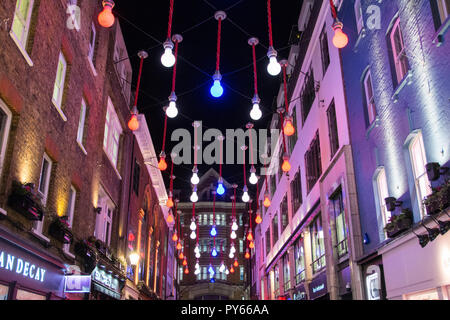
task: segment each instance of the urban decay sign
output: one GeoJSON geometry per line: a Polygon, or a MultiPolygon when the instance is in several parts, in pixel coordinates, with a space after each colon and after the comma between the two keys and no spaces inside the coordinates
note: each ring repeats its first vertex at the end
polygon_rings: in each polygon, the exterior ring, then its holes
{"type": "Polygon", "coordinates": [[[14,272],[23,276],[24,277],[32,279],[36,281],[44,282],[46,273],[47,270],[37,265],[15,256],[4,251],[0,251],[0,269],[4,269],[8,271],[14,272]]]}

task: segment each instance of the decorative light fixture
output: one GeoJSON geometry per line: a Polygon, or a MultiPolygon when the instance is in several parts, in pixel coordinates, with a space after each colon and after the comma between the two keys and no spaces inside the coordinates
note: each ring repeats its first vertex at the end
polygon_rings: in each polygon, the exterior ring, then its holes
{"type": "Polygon", "coordinates": [[[225,272],[226,268],[223,261],[222,261],[220,266],[219,269],[220,272],[223,273],[225,272]]]}
{"type": "Polygon", "coordinates": [[[98,16],[98,21],[101,26],[107,28],[111,27],[114,24],[115,20],[114,14],[112,12],[113,7],[114,8],[115,4],[113,0],[103,0],[102,2],[103,10],[98,16]]]}
{"type": "Polygon", "coordinates": [[[235,271],[233,265],[232,265],[230,269],[230,273],[233,274],[235,271]]]}
{"type": "Polygon", "coordinates": [[[177,242],[179,238],[178,239],[177,230],[175,230],[173,234],[172,239],[174,242],[177,242]]]}
{"type": "Polygon", "coordinates": [[[287,70],[288,62],[287,60],[283,60],[279,62],[283,69],[283,84],[284,88],[285,108],[285,112],[286,116],[283,125],[283,131],[284,135],[289,137],[295,134],[295,129],[293,125],[293,120],[289,115],[289,102],[287,90],[287,70]]]}
{"type": "Polygon", "coordinates": [[[172,52],[174,45],[171,39],[172,26],[173,16],[174,0],[170,0],[169,17],[168,24],[168,28],[167,39],[164,43],[163,45],[164,49],[164,53],[161,58],[162,65],[168,68],[172,67],[175,63],[176,59],[172,52]]]}
{"type": "Polygon", "coordinates": [[[188,262],[187,264],[187,260],[185,256],[184,259],[182,263],[183,266],[187,266],[188,262]]]}
{"type": "Polygon", "coordinates": [[[219,140],[220,146],[219,165],[219,177],[218,181],[217,190],[216,191],[218,195],[223,195],[225,192],[226,191],[224,187],[222,175],[223,154],[223,142],[225,139],[226,138],[222,135],[216,138],[219,140]]]}
{"type": "Polygon", "coordinates": [[[289,162],[289,157],[286,153],[283,157],[282,171],[286,173],[290,171],[291,170],[291,166],[289,162]]]}
{"type": "Polygon", "coordinates": [[[218,193],[216,194],[223,195],[225,193],[225,189],[223,183],[223,179],[221,178],[219,178],[218,184],[216,192],[218,193]]]}
{"type": "Polygon", "coordinates": [[[250,249],[253,249],[254,247],[254,242],[252,241],[250,241],[249,246],[250,249]]]}
{"type": "Polygon", "coordinates": [[[217,252],[216,248],[214,246],[211,252],[211,255],[214,257],[216,257],[218,253],[217,252]]]}
{"type": "Polygon", "coordinates": [[[271,4],[271,0],[268,0],[267,4],[268,14],[269,39],[269,48],[267,56],[268,56],[270,60],[267,69],[268,73],[273,76],[277,76],[281,71],[281,67],[278,62],[277,59],[277,52],[274,48],[272,32],[272,25],[271,4]]]}
{"type": "Polygon", "coordinates": [[[339,21],[338,17],[337,16],[337,10],[334,4],[333,0],[330,0],[330,4],[332,12],[332,15],[335,21],[332,27],[335,33],[334,37],[333,38],[333,43],[336,48],[341,49],[347,46],[347,45],[349,41],[348,37],[343,31],[343,23],[339,21]]]}
{"type": "Polygon", "coordinates": [[[252,102],[253,106],[251,111],[250,114],[251,119],[255,120],[256,121],[262,118],[262,113],[260,107],[260,103],[261,101],[258,95],[257,78],[256,52],[255,46],[259,44],[259,42],[258,38],[253,37],[248,40],[248,44],[252,47],[253,67],[254,75],[254,97],[252,98],[252,102]]]}
{"type": "Polygon", "coordinates": [[[135,101],[133,107],[131,111],[131,117],[128,123],[128,126],[130,130],[135,131],[139,129],[139,123],[137,115],[138,115],[137,105],[139,92],[140,85],[141,81],[143,66],[143,61],[148,57],[148,53],[145,51],[140,51],[139,50],[138,55],[140,59],[140,64],[138,78],[135,96],[135,101]]]}
{"type": "Polygon", "coordinates": [[[250,259],[250,254],[248,248],[246,250],[245,257],[244,255],[245,259],[250,259]]]}
{"type": "Polygon", "coordinates": [[[187,266],[186,265],[184,272],[185,274],[189,274],[189,270],[187,266]]]}
{"type": "Polygon", "coordinates": [[[214,268],[213,269],[211,262],[208,269],[208,273],[209,272],[211,276],[214,276],[215,273],[214,268]]]}
{"type": "Polygon", "coordinates": [[[257,224],[261,224],[262,222],[262,218],[259,211],[257,211],[257,215],[256,216],[255,221],[257,224]]]}
{"type": "Polygon", "coordinates": [[[250,170],[251,176],[250,174],[249,182],[254,185],[257,184],[258,180],[258,177],[256,175],[256,169],[253,164],[250,170]]]}
{"type": "Polygon", "coordinates": [[[130,253],[129,257],[130,263],[132,266],[136,266],[139,262],[139,258],[140,258],[138,253],[134,251],[131,253],[130,253]]]}
{"type": "Polygon", "coordinates": [[[243,164],[244,180],[244,184],[242,200],[245,203],[249,202],[250,198],[248,192],[247,184],[246,179],[246,156],[245,151],[249,148],[246,146],[241,146],[241,150],[243,151],[243,164]]]}
{"type": "Polygon", "coordinates": [[[236,257],[233,265],[233,266],[237,268],[239,265],[237,258],[236,257]]]}
{"type": "MultiPolygon", "coordinates": [[[[216,223],[215,209],[216,203],[216,192],[214,191],[212,192],[213,196],[213,225],[211,229],[210,234],[213,238],[215,238],[217,234],[216,223]]],[[[215,239],[214,240],[215,242],[215,239]]]]}
{"type": "Polygon", "coordinates": [[[178,57],[178,47],[179,43],[183,41],[183,37],[181,35],[177,34],[172,38],[175,43],[175,61],[173,70],[172,83],[172,90],[170,95],[168,99],[169,99],[169,105],[167,109],[166,110],[166,115],[170,118],[175,118],[178,114],[178,110],[176,105],[177,99],[176,92],[175,94],[176,78],[177,65],[178,57]]]}
{"type": "Polygon", "coordinates": [[[224,11],[217,11],[214,16],[218,23],[217,49],[216,64],[216,70],[213,76],[213,81],[214,81],[213,85],[210,90],[211,95],[216,98],[218,98],[222,96],[224,91],[222,86],[221,85],[222,75],[221,77],[220,70],[220,56],[221,34],[221,29],[222,21],[226,19],[227,15],[224,11]]]}
{"type": "Polygon", "coordinates": [[[170,224],[174,222],[174,217],[171,211],[169,211],[167,218],[167,220],[166,220],[168,224],[170,224]]]}
{"type": "Polygon", "coordinates": [[[271,204],[271,202],[270,197],[268,192],[265,193],[265,198],[263,204],[266,208],[269,208],[271,204]]]}
{"type": "Polygon", "coordinates": [[[253,241],[254,240],[252,232],[252,230],[249,230],[247,237],[248,242],[249,241],[253,241]]]}
{"type": "Polygon", "coordinates": [[[248,187],[245,185],[243,189],[243,193],[242,200],[245,204],[246,203],[250,201],[250,198],[248,192],[248,187]]]}
{"type": "Polygon", "coordinates": [[[184,259],[184,254],[182,250],[179,255],[179,259],[182,260],[184,259]]]}
{"type": "Polygon", "coordinates": [[[234,258],[234,253],[230,252],[229,254],[229,258],[232,259],[234,258]]]}
{"type": "Polygon", "coordinates": [[[158,164],[158,169],[161,171],[165,171],[167,168],[167,163],[165,159],[166,157],[166,155],[164,151],[163,150],[160,154],[160,160],[158,164]]]}
{"type": "Polygon", "coordinates": [[[192,171],[193,173],[193,174],[190,181],[192,182],[190,183],[197,186],[200,181],[200,180],[198,176],[198,169],[196,165],[195,165],[192,171]]]}
{"type": "Polygon", "coordinates": [[[190,198],[190,200],[193,204],[194,203],[198,202],[199,199],[197,193],[197,189],[198,188],[194,187],[193,192],[190,198]]]}
{"type": "Polygon", "coordinates": [[[181,242],[179,240],[176,247],[178,249],[176,250],[181,250],[182,248],[181,242]]]}

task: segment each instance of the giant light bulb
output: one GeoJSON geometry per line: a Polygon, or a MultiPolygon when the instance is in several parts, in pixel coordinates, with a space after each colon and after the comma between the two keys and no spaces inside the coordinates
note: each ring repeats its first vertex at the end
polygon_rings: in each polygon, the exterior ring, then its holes
{"type": "Polygon", "coordinates": [[[256,170],[254,166],[253,165],[250,171],[251,173],[249,180],[250,183],[254,185],[258,182],[258,179],[256,175],[256,170]]]}
{"type": "Polygon", "coordinates": [[[194,250],[195,253],[199,253],[200,251],[199,246],[197,245],[194,250]]]}
{"type": "Polygon", "coordinates": [[[238,230],[238,226],[235,220],[234,219],[232,226],[232,231],[237,231],[238,230]]]}
{"type": "Polygon", "coordinates": [[[235,231],[232,231],[231,235],[230,236],[231,239],[236,239],[237,236],[235,231]]]}
{"type": "Polygon", "coordinates": [[[194,231],[192,231],[190,235],[190,238],[193,240],[197,239],[196,238],[196,232],[194,231]]]}
{"type": "Polygon", "coordinates": [[[249,248],[252,249],[254,248],[254,243],[252,240],[249,244],[249,248]]]}
{"type": "Polygon", "coordinates": [[[160,160],[158,164],[158,169],[161,171],[165,171],[167,168],[167,163],[165,159],[166,157],[166,155],[164,151],[163,150],[160,154],[160,160]]]}
{"type": "Polygon", "coordinates": [[[288,156],[284,156],[283,158],[284,160],[282,166],[282,171],[286,173],[290,171],[291,170],[291,166],[289,162],[289,158],[288,156]]]}
{"type": "Polygon", "coordinates": [[[245,203],[249,202],[250,198],[248,194],[248,191],[247,186],[244,186],[244,192],[242,197],[242,201],[245,203]]]}
{"type": "Polygon", "coordinates": [[[136,114],[132,114],[130,119],[128,123],[128,126],[131,131],[135,131],[139,129],[139,122],[136,114]]]}
{"type": "Polygon", "coordinates": [[[190,230],[192,231],[196,231],[197,228],[195,218],[192,218],[192,220],[190,226],[190,230]]]}
{"type": "Polygon", "coordinates": [[[182,246],[180,242],[178,242],[176,248],[177,250],[181,250],[182,248],[182,246]]]}
{"type": "Polygon", "coordinates": [[[220,267],[219,266],[219,270],[222,274],[226,269],[226,268],[223,261],[222,260],[220,267]]]}
{"type": "Polygon", "coordinates": [[[281,71],[281,65],[278,63],[277,58],[277,53],[273,47],[269,47],[268,56],[270,60],[269,64],[267,68],[268,73],[273,76],[277,76],[281,71]]]}
{"type": "Polygon", "coordinates": [[[111,27],[114,23],[115,22],[115,18],[113,14],[112,15],[112,10],[114,6],[114,1],[108,0],[104,1],[103,2],[103,10],[98,16],[98,21],[101,26],[107,28],[111,27]]]}
{"type": "Polygon", "coordinates": [[[201,255],[198,251],[196,254],[195,252],[195,256],[198,260],[201,256],[201,255]]]}
{"type": "Polygon", "coordinates": [[[195,269],[199,269],[200,268],[199,261],[197,261],[195,267],[195,269]]]}
{"type": "Polygon", "coordinates": [[[257,224],[261,224],[262,222],[262,218],[259,212],[258,212],[256,217],[255,220],[255,221],[257,224]]]}
{"type": "Polygon", "coordinates": [[[230,252],[229,254],[229,258],[232,259],[234,258],[234,253],[230,252]]]}
{"type": "Polygon", "coordinates": [[[250,117],[254,120],[256,121],[260,119],[262,116],[262,111],[261,113],[259,102],[260,104],[260,100],[257,94],[256,93],[253,99],[252,98],[253,107],[250,113],[250,117]]]}
{"type": "Polygon", "coordinates": [[[219,71],[216,71],[216,72],[213,76],[214,83],[210,90],[210,92],[213,97],[218,98],[222,96],[224,91],[222,86],[221,85],[221,81],[222,77],[219,71]]]}
{"type": "Polygon", "coordinates": [[[337,22],[333,25],[333,29],[335,32],[335,34],[333,38],[333,43],[336,48],[341,49],[347,46],[349,40],[347,35],[342,31],[343,27],[343,25],[341,22],[337,22]]]}
{"type": "Polygon", "coordinates": [[[197,173],[195,172],[194,172],[192,177],[191,178],[191,183],[194,185],[199,185],[197,184],[201,181],[200,180],[197,173]]]}
{"type": "Polygon", "coordinates": [[[165,41],[163,45],[165,51],[161,58],[161,62],[165,67],[169,68],[173,66],[175,64],[176,60],[175,56],[174,56],[172,51],[174,46],[173,42],[169,39],[167,39],[166,42],[165,41]]]}
{"type": "Polygon", "coordinates": [[[253,241],[253,235],[251,231],[248,233],[247,240],[249,241],[253,241]]]}
{"type": "Polygon", "coordinates": [[[216,237],[217,233],[216,226],[214,225],[211,230],[210,233],[210,234],[212,237],[216,237]]]}
{"type": "Polygon", "coordinates": [[[208,269],[209,272],[212,277],[215,273],[215,272],[211,264],[210,265],[208,269]]]}
{"type": "Polygon", "coordinates": [[[216,189],[217,194],[222,195],[225,193],[225,189],[223,185],[223,180],[220,176],[218,183],[217,190],[216,189]]]}
{"type": "Polygon", "coordinates": [[[265,195],[265,198],[263,203],[264,207],[269,208],[271,206],[271,202],[269,196],[269,195],[267,192],[265,195]]]}
{"type": "Polygon", "coordinates": [[[200,269],[195,269],[194,274],[197,275],[201,273],[200,269]]]}
{"type": "Polygon", "coordinates": [[[178,110],[176,106],[176,102],[174,101],[170,101],[168,108],[166,110],[166,114],[168,117],[173,119],[174,118],[178,115],[178,110]]]}
{"type": "Polygon", "coordinates": [[[191,194],[190,200],[191,202],[196,203],[198,200],[198,196],[196,191],[193,191],[192,196],[191,194]]]}
{"type": "Polygon", "coordinates": [[[292,121],[290,117],[286,117],[286,119],[283,130],[284,134],[289,137],[295,134],[295,129],[292,123],[292,121]]]}
{"type": "Polygon", "coordinates": [[[216,248],[214,247],[211,253],[212,256],[215,257],[216,257],[218,253],[217,252],[216,248]]]}

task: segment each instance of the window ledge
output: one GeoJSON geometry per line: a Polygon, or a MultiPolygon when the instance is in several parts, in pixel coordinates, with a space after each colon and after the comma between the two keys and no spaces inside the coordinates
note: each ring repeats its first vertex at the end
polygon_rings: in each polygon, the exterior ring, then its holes
{"type": "Polygon", "coordinates": [[[380,118],[378,114],[375,119],[369,127],[366,132],[366,139],[369,139],[371,132],[376,128],[380,126],[380,118]]]}
{"type": "Polygon", "coordinates": [[[9,32],[10,36],[17,46],[20,52],[21,52],[29,66],[32,67],[35,65],[26,51],[23,47],[21,43],[13,32],[12,30],[9,32]]]}
{"type": "Polygon", "coordinates": [[[358,36],[358,38],[353,49],[354,52],[358,52],[358,47],[361,41],[365,38],[367,34],[366,29],[367,28],[363,27],[360,32],[358,36]]]}
{"type": "Polygon", "coordinates": [[[92,73],[95,76],[93,77],[97,77],[98,74],[94,65],[91,59],[87,56],[88,63],[90,67],[90,69],[92,73]]]}
{"type": "Polygon", "coordinates": [[[450,15],[444,22],[438,30],[433,38],[433,43],[436,44],[437,47],[440,47],[444,42],[444,36],[450,27],[450,15]]]}
{"type": "Polygon", "coordinates": [[[77,143],[80,148],[85,155],[87,155],[87,152],[85,148],[82,144],[83,143],[80,143],[77,139],[77,143]]]}
{"type": "Polygon", "coordinates": [[[47,243],[50,243],[50,239],[46,237],[40,232],[39,232],[33,228],[31,231],[31,232],[33,235],[41,240],[42,240],[47,243]]]}
{"type": "Polygon", "coordinates": [[[394,93],[392,97],[393,102],[396,103],[399,101],[399,95],[403,88],[412,83],[412,72],[410,69],[407,74],[406,74],[404,78],[400,83],[394,93]]]}
{"type": "Polygon", "coordinates": [[[104,152],[106,155],[108,159],[109,160],[112,167],[120,180],[122,180],[122,178],[119,172],[114,164],[110,158],[108,154],[104,148],[103,147],[104,152]]]}
{"type": "Polygon", "coordinates": [[[53,99],[52,98],[52,102],[55,107],[57,110],[62,119],[66,122],[67,122],[67,118],[61,109],[53,99]]]}

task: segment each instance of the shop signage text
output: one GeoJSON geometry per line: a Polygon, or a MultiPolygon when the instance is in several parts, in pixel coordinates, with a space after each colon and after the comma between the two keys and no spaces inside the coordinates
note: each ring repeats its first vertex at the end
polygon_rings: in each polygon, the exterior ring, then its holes
{"type": "Polygon", "coordinates": [[[313,288],[313,293],[315,293],[324,289],[325,287],[325,285],[323,284],[320,285],[313,288]]]}
{"type": "Polygon", "coordinates": [[[45,279],[46,269],[40,267],[27,261],[20,258],[16,258],[16,257],[1,250],[0,255],[0,268],[2,268],[9,271],[14,272],[28,278],[33,279],[37,281],[44,282],[45,279]]]}
{"type": "Polygon", "coordinates": [[[100,269],[96,267],[93,272],[92,277],[93,275],[93,280],[102,285],[116,292],[119,292],[119,281],[110,274],[106,273],[105,271],[100,269]]]}
{"type": "Polygon", "coordinates": [[[91,276],[87,275],[70,275],[65,277],[65,286],[64,291],[68,293],[88,293],[90,292],[91,282],[91,276]]]}

